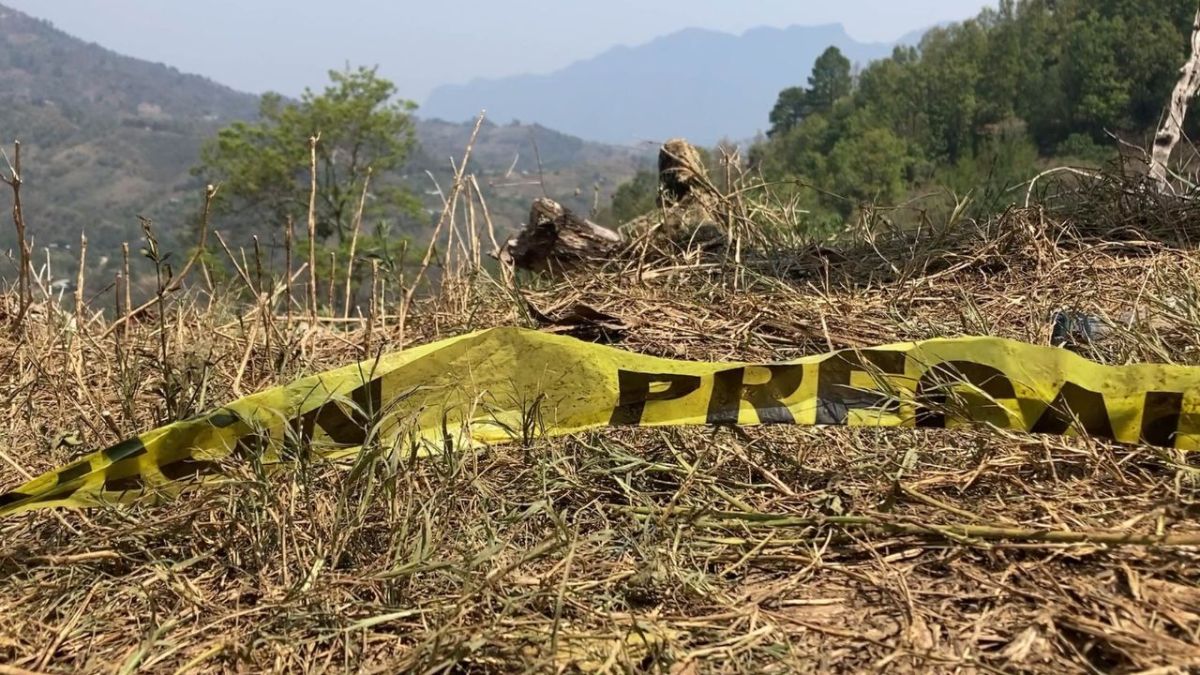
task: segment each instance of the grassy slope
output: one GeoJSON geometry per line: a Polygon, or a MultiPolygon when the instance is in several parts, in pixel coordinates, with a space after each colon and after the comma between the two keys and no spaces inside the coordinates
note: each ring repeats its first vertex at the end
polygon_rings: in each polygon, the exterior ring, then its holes
{"type": "MultiPolygon", "coordinates": [[[[661,672],[855,672],[885,668],[900,672],[1130,672],[1200,662],[1200,561],[1195,550],[963,538],[937,529],[953,523],[1012,525],[1040,530],[1196,533],[1197,470],[1161,453],[1085,440],[965,430],[770,429],[612,430],[415,463],[381,453],[352,473],[324,464],[268,476],[235,466],[237,482],[156,507],[77,513],[35,513],[0,522],[0,661],[33,671],[110,671],[122,665],[165,673],[190,664],[213,670],[348,669],[369,671],[516,672],[601,668],[661,672]],[[805,527],[760,521],[764,513],[816,521],[805,527]],[[849,514],[873,518],[875,527],[840,525],[834,518],[849,514]]],[[[1197,263],[1191,251],[1146,242],[1081,240],[1072,226],[1129,215],[1113,202],[1066,225],[1037,211],[1016,211],[983,227],[961,222],[903,235],[871,223],[873,242],[834,253],[768,237],[741,249],[742,266],[723,250],[681,255],[666,244],[617,256],[611,265],[556,281],[523,279],[523,299],[551,315],[582,302],[629,323],[618,342],[627,349],[675,357],[769,361],[838,348],[948,335],[986,333],[1046,343],[1053,309],[1066,306],[1121,320],[1126,328],[1080,350],[1100,361],[1163,360],[1199,364],[1197,263]]],[[[155,317],[105,339],[101,318],[79,340],[55,305],[39,306],[21,330],[1,333],[9,376],[0,385],[8,411],[0,420],[0,485],[10,486],[77,453],[247,392],[386,349],[493,325],[527,322],[503,281],[468,272],[441,277],[441,295],[417,305],[404,331],[395,323],[396,296],[380,301],[380,315],[335,330],[288,319],[281,305],[265,310],[234,306],[227,289],[177,300],[168,309],[165,353],[155,317]],[[164,390],[185,402],[168,412],[164,390]]]]}

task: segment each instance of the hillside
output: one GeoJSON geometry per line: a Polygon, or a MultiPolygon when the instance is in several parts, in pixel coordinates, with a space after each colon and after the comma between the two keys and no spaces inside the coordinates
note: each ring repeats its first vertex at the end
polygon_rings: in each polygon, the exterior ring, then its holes
{"type": "MultiPolygon", "coordinates": [[[[0,5],[0,98],[0,139],[10,151],[13,138],[22,141],[26,216],[36,248],[68,249],[78,241],[80,231],[86,231],[94,255],[114,258],[121,242],[139,238],[138,215],[154,219],[168,249],[185,245],[176,235],[185,231],[203,186],[189,173],[204,139],[234,120],[254,118],[259,98],[168,66],[126,57],[59,31],[51,24],[0,5]]],[[[483,174],[505,175],[519,153],[518,171],[538,173],[531,138],[536,138],[543,157],[547,186],[574,207],[587,208],[594,184],[602,184],[605,199],[614,187],[634,173],[642,156],[637,151],[591,144],[538,126],[489,127],[481,135],[472,167],[483,174]]],[[[448,181],[450,156],[461,156],[472,125],[419,121],[417,132],[423,149],[413,157],[409,173],[418,195],[432,188],[426,170],[448,181]]],[[[528,203],[516,208],[528,185],[497,189],[495,215],[502,228],[518,226],[528,203]]],[[[0,224],[0,247],[11,248],[16,240],[10,224],[0,224]]],[[[0,209],[9,210],[7,188],[0,196],[0,209]]],[[[440,205],[435,195],[424,195],[431,210],[440,205]]]]}
{"type": "MultiPolygon", "coordinates": [[[[172,68],[118,55],[97,45],[74,39],[45,22],[0,6],[0,94],[6,103],[0,110],[0,137],[8,146],[15,137],[22,142],[27,216],[37,243],[64,245],[77,239],[82,228],[100,248],[114,247],[137,231],[137,213],[169,221],[179,209],[174,208],[189,186],[188,169],[196,156],[202,139],[228,122],[255,114],[257,98],[172,68]]],[[[11,226],[0,228],[0,241],[12,246],[11,226]]]]}
{"type": "MultiPolygon", "coordinates": [[[[444,86],[434,91],[423,106],[424,115],[462,121],[483,107],[498,121],[533,120],[587,139],[624,144],[682,136],[709,145],[723,138],[749,138],[765,127],[767,114],[780,90],[794,83],[810,70],[816,57],[831,44],[839,47],[851,60],[863,64],[891,53],[892,45],[857,42],[837,25],[797,26],[784,29],[760,28],[738,35],[696,29],[684,30],[635,47],[621,46],[549,74],[474,81],[468,84],[444,86]]],[[[906,43],[914,42],[920,35],[914,34],[901,39],[906,43]]]]}
{"type": "MultiPolygon", "coordinates": [[[[815,222],[842,223],[862,203],[895,204],[934,194],[971,195],[971,213],[978,216],[1004,210],[1025,193],[1019,187],[1051,166],[1101,166],[1116,159],[1119,146],[1133,159],[1150,144],[1186,59],[1196,3],[1188,0],[1146,0],[1136,3],[1099,1],[1066,3],[1026,2],[984,9],[974,18],[928,31],[917,49],[903,49],[855,73],[849,60],[833,58],[808,78],[796,76],[793,89],[781,93],[769,138],[747,153],[768,180],[799,181],[813,187],[798,197],[815,222]],[[833,101],[820,96],[816,89],[837,91],[833,101]]],[[[1186,136],[1195,138],[1195,119],[1187,122],[1186,136]]]]}
{"type": "MultiPolygon", "coordinates": [[[[532,199],[548,194],[578,213],[590,213],[599,202],[600,208],[608,205],[615,190],[624,182],[651,164],[655,149],[649,146],[631,147],[588,142],[537,124],[506,123],[502,125],[485,121],[472,155],[472,165],[488,200],[489,208],[500,223],[506,226],[524,222],[532,199]]],[[[451,157],[457,162],[470,138],[473,124],[421,119],[416,126],[421,148],[413,159],[407,183],[419,194],[433,187],[424,171],[429,170],[444,188],[451,183],[451,157]]]]}

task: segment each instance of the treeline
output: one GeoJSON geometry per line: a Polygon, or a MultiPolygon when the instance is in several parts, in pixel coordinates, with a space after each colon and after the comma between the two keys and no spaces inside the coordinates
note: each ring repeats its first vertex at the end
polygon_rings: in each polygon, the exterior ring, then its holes
{"type": "Polygon", "coordinates": [[[1196,0],[1002,0],[997,8],[985,9],[977,18],[928,32],[917,47],[898,47],[890,58],[874,62],[857,73],[837,49],[831,48],[817,62],[806,85],[783,90],[771,115],[769,137],[752,148],[751,159],[769,179],[793,178],[809,184],[814,213],[845,217],[862,202],[893,203],[922,188],[943,187],[964,195],[968,190],[1000,202],[1007,188],[1025,181],[1049,163],[1096,163],[1117,154],[1118,138],[1146,147],[1187,54],[1196,0]]]}
{"type": "MultiPolygon", "coordinates": [[[[891,56],[858,70],[834,47],[820,56],[806,82],[782,91],[769,117],[770,131],[749,150],[750,164],[766,178],[790,184],[816,224],[841,223],[862,203],[890,204],[940,189],[962,196],[971,193],[978,209],[1002,208],[1014,199],[1013,188],[1052,164],[1096,165],[1116,156],[1122,139],[1146,148],[1188,52],[1196,0],[1002,0],[997,7],[986,9],[974,19],[929,31],[917,47],[898,47],[891,56]]],[[[614,199],[614,215],[619,217],[652,202],[637,189],[647,183],[627,185],[614,199]]]]}

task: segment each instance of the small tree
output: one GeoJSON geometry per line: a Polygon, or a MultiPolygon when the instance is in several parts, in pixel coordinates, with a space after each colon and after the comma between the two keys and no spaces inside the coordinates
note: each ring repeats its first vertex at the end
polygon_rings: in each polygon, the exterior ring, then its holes
{"type": "Polygon", "coordinates": [[[223,202],[219,205],[224,211],[260,221],[281,223],[290,217],[299,221],[307,211],[311,187],[309,137],[320,135],[317,150],[317,235],[323,239],[336,234],[339,241],[349,235],[368,173],[372,172],[371,198],[367,203],[366,218],[374,219],[415,213],[419,205],[408,191],[385,178],[401,167],[416,144],[411,114],[417,106],[409,101],[395,100],[396,88],[392,83],[378,76],[375,68],[351,70],[330,72],[331,84],[320,94],[307,89],[297,103],[270,92],[262,97],[258,122],[237,122],[222,130],[201,149],[201,163],[193,171],[208,182],[222,185],[223,202]]]}

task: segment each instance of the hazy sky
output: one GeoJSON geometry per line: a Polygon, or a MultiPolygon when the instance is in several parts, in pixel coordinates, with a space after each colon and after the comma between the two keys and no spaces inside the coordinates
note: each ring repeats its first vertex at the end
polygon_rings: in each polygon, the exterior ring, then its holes
{"type": "Polygon", "coordinates": [[[375,0],[0,0],[22,11],[53,21],[60,29],[125,54],[164,63],[207,76],[234,87],[256,93],[271,89],[295,96],[306,86],[323,86],[326,71],[346,65],[379,65],[383,74],[397,83],[402,96],[420,101],[438,84],[530,72],[547,72],[619,44],[636,44],[685,27],[702,27],[737,33],[761,25],[779,26],[841,22],[860,41],[890,41],[910,31],[943,21],[966,18],[994,0],[623,0],[425,0],[420,2],[375,0]]]}

